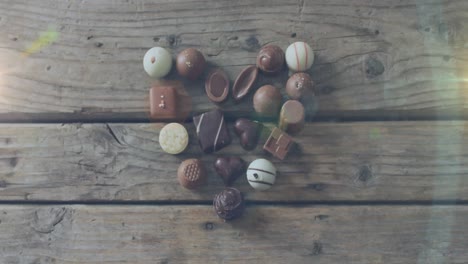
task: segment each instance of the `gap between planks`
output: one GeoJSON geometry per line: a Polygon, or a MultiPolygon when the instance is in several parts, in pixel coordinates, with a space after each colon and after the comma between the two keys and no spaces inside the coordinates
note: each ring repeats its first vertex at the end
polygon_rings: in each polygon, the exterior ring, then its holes
{"type": "MultiPolygon", "coordinates": [[[[426,111],[420,110],[414,111],[384,110],[378,111],[353,111],[349,112],[335,111],[328,111],[320,112],[314,116],[308,115],[305,121],[309,123],[326,122],[365,122],[394,121],[461,121],[468,120],[468,110],[459,111],[457,114],[452,111],[440,111],[430,110],[426,111]]],[[[169,120],[151,121],[145,113],[108,113],[87,115],[85,114],[70,114],[56,113],[36,114],[14,113],[4,114],[0,113],[0,123],[12,124],[16,123],[33,124],[52,124],[61,123],[65,124],[74,123],[167,123],[174,120],[169,120]]],[[[249,113],[239,113],[225,112],[225,119],[229,122],[233,122],[238,118],[247,118],[264,122],[275,122],[277,118],[259,118],[249,113]]],[[[184,123],[191,123],[193,118],[189,117],[184,123]]],[[[213,105],[213,110],[217,107],[213,105]]]]}
{"type": "MultiPolygon", "coordinates": [[[[250,201],[245,201],[247,207],[269,206],[286,207],[297,207],[320,206],[352,206],[357,207],[364,206],[468,206],[468,201],[454,200],[445,200],[425,201],[419,200],[397,201],[354,201],[350,200],[320,201],[250,201]]],[[[79,205],[102,206],[212,206],[212,200],[176,201],[58,201],[39,200],[31,201],[11,200],[13,201],[0,201],[0,206],[5,205],[37,205],[42,206],[79,205]]]]}

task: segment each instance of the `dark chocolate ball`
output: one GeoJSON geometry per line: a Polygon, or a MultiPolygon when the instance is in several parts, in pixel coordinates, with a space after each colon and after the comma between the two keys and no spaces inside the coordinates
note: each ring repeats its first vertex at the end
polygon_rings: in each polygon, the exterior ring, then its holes
{"type": "Polygon", "coordinates": [[[225,189],[221,192],[217,194],[214,198],[213,206],[216,213],[219,217],[225,220],[231,220],[240,216],[241,216],[244,210],[244,201],[243,197],[241,193],[238,189],[229,187],[225,189]]]}
{"type": "Polygon", "coordinates": [[[188,48],[179,53],[176,60],[176,66],[178,73],[182,76],[187,78],[191,80],[195,80],[202,74],[204,70],[206,65],[206,61],[202,53],[196,49],[192,48],[188,48]]]}
{"type": "Polygon", "coordinates": [[[206,180],[206,170],[201,160],[197,159],[187,159],[181,163],[178,169],[177,175],[179,183],[184,187],[188,189],[195,189],[201,186],[206,180]]]}
{"type": "Polygon", "coordinates": [[[282,101],[282,96],[278,88],[271,85],[264,85],[258,89],[254,95],[253,102],[254,108],[258,115],[265,117],[275,117],[280,110],[282,101]]]}
{"type": "Polygon", "coordinates": [[[280,72],[283,68],[285,63],[285,55],[282,49],[275,45],[269,45],[262,47],[257,57],[257,62],[256,60],[257,67],[261,70],[266,73],[271,73],[271,74],[280,72]]]}
{"type": "Polygon", "coordinates": [[[291,99],[297,100],[301,98],[304,94],[309,93],[313,93],[314,85],[314,83],[311,78],[309,74],[302,72],[298,73],[296,73],[291,76],[288,80],[286,84],[286,92],[291,99]]]}

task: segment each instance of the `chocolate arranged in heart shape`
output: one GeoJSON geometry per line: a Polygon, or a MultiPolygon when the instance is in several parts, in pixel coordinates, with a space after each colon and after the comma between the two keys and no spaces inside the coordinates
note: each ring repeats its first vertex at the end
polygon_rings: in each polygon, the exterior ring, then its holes
{"type": "Polygon", "coordinates": [[[241,158],[237,157],[220,157],[216,159],[214,166],[216,171],[218,175],[220,175],[224,182],[226,186],[231,186],[239,176],[243,174],[246,170],[246,164],[241,158]]]}
{"type": "Polygon", "coordinates": [[[242,147],[246,150],[253,150],[256,146],[258,142],[260,134],[261,126],[261,124],[244,118],[239,118],[236,122],[234,128],[235,126],[235,132],[240,138],[240,143],[242,147]]]}

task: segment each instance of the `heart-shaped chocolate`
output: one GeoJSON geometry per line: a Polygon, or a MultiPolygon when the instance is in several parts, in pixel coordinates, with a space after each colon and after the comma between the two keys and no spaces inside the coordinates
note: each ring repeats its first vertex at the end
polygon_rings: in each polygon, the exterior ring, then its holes
{"type": "Polygon", "coordinates": [[[246,163],[242,159],[238,157],[234,157],[230,156],[231,157],[220,157],[216,159],[214,167],[218,175],[220,175],[224,182],[226,186],[231,186],[238,177],[243,174],[246,170],[246,163]]]}
{"type": "Polygon", "coordinates": [[[235,132],[240,138],[240,143],[242,147],[246,150],[253,150],[256,146],[258,142],[261,128],[261,124],[256,122],[254,122],[244,118],[239,118],[235,123],[235,132]]]}

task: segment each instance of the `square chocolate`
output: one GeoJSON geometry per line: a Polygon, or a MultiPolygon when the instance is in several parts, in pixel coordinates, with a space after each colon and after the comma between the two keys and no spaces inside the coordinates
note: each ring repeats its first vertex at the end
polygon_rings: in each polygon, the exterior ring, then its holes
{"type": "Polygon", "coordinates": [[[157,86],[150,89],[150,115],[151,119],[162,120],[169,119],[173,119],[177,118],[178,114],[178,108],[177,104],[178,98],[176,88],[171,86],[157,86]]]}
{"type": "Polygon", "coordinates": [[[291,149],[294,144],[294,142],[292,138],[287,134],[279,129],[275,127],[271,133],[264,146],[263,149],[279,159],[283,160],[291,149]]]}
{"type": "Polygon", "coordinates": [[[228,130],[226,125],[224,121],[224,114],[219,110],[217,109],[192,118],[195,125],[198,138],[200,146],[205,153],[210,153],[215,152],[228,145],[231,143],[231,138],[228,130]]]}

